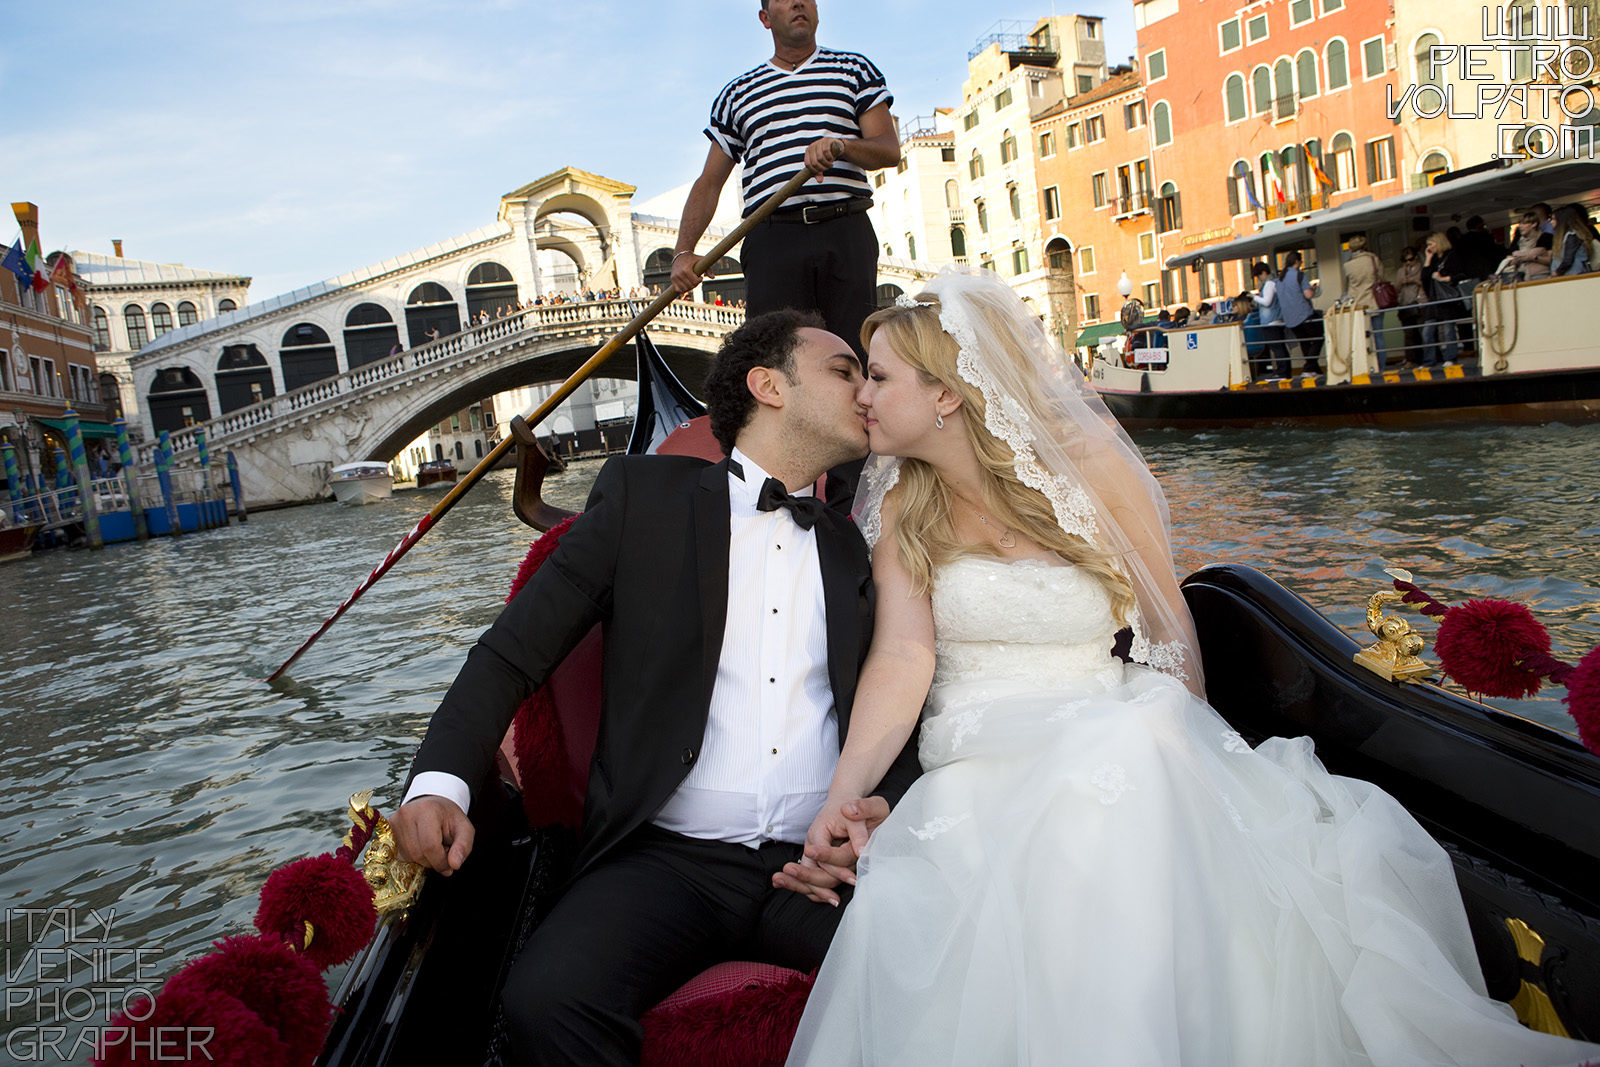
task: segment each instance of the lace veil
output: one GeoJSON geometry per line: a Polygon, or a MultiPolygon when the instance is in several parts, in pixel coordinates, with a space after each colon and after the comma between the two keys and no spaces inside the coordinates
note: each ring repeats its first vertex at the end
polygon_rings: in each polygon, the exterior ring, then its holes
{"type": "MultiPolygon", "coordinates": [[[[1136,599],[1131,658],[1184,679],[1195,693],[1204,692],[1196,631],[1178,586],[1171,550],[1169,510],[1163,493],[1139,451],[1094,390],[1013,291],[991,271],[947,267],[926,286],[922,294],[939,298],[941,327],[957,342],[959,374],[983,394],[985,428],[1010,447],[1019,479],[1048,498],[1060,527],[1107,551],[1132,584],[1136,599]]],[[[899,478],[899,458],[873,455],[866,464],[857,498],[857,520],[870,546],[879,540],[883,499],[899,478]]],[[[914,306],[915,298],[901,297],[902,306],[914,306]]]]}

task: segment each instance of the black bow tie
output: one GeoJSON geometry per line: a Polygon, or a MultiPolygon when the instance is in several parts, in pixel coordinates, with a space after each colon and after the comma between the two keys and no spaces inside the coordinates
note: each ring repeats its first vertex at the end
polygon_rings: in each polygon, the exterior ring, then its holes
{"type": "Polygon", "coordinates": [[[789,494],[779,480],[770,477],[763,483],[756,505],[758,511],[768,512],[781,508],[789,509],[795,522],[802,530],[810,530],[821,517],[825,506],[823,501],[814,496],[799,497],[789,494]]]}

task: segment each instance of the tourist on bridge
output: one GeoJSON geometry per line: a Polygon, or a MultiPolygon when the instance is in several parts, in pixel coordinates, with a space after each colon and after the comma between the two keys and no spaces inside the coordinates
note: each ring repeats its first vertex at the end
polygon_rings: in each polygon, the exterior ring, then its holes
{"type": "Polygon", "coordinates": [[[772,35],[773,56],[728,83],[716,97],[705,133],[712,143],[702,174],[693,185],[684,208],[672,266],[672,285],[687,294],[704,280],[694,271],[695,247],[713,215],[724,183],[737,163],[743,163],[742,190],[746,216],[803,167],[818,177],[745,238],[742,255],[749,313],[753,316],[785,306],[819,311],[832,332],[844,338],[861,354],[859,336],[862,323],[875,307],[878,244],[866,212],[872,201],[866,172],[899,162],[899,142],[888,110],[893,98],[879,69],[863,55],[818,46],[816,0],[763,0],[759,19],[772,35]]]}

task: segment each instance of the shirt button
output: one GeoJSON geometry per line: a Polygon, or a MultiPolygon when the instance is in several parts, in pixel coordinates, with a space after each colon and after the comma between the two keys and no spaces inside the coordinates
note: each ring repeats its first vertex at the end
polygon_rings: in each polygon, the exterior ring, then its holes
{"type": "Polygon", "coordinates": [[[774,615],[778,613],[778,609],[776,608],[772,608],[770,612],[774,615]]]}
{"type": "Polygon", "coordinates": [[[765,827],[765,833],[771,834],[774,830],[774,827],[770,824],[765,827]]]}
{"type": "Polygon", "coordinates": [[[778,544],[774,547],[778,550],[782,550],[781,549],[783,546],[780,544],[778,544]]]}
{"type": "Polygon", "coordinates": [[[686,765],[692,763],[695,757],[695,754],[692,748],[686,747],[681,751],[681,762],[686,765]]]}
{"type": "Polygon", "coordinates": [[[771,754],[774,755],[778,754],[778,749],[776,748],[772,748],[771,750],[771,754]]]}
{"type": "Polygon", "coordinates": [[[769,677],[769,683],[775,683],[776,680],[775,677],[769,677]]]}

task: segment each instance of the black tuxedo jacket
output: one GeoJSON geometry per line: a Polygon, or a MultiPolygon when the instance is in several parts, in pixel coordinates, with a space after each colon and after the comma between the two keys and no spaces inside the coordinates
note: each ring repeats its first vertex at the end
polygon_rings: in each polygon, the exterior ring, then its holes
{"type": "MultiPolygon", "coordinates": [[[[517,708],[596,622],[603,625],[602,713],[587,793],[583,834],[576,870],[580,871],[653,816],[685,777],[700,754],[725,625],[730,536],[727,463],[681,456],[613,457],[600,471],[587,505],[551,555],[479,640],[434,717],[412,771],[448,771],[476,787],[492,770],[494,754],[517,708]]],[[[815,529],[824,594],[829,672],[842,744],[873,623],[873,590],[866,544],[848,519],[827,508],[815,529]]],[[[912,738],[876,792],[894,805],[920,772],[912,738]]]]}

